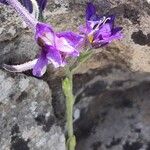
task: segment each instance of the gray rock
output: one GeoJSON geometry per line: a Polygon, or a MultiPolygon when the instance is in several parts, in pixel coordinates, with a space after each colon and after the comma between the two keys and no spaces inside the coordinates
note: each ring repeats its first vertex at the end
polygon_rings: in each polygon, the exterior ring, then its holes
{"type": "Polygon", "coordinates": [[[44,81],[18,74],[18,75],[11,74],[4,72],[0,70],[0,89],[1,93],[0,98],[0,144],[1,150],[23,150],[21,149],[28,150],[41,150],[41,149],[45,150],[49,149],[54,150],[65,150],[65,139],[60,127],[56,125],[56,120],[53,113],[51,102],[51,91],[48,86],[44,81]]]}
{"type": "Polygon", "coordinates": [[[32,33],[32,31],[27,28],[25,28],[23,27],[23,23],[21,17],[18,17],[16,12],[11,8],[8,6],[3,6],[1,3],[0,5],[0,26],[1,24],[0,31],[0,51],[1,49],[0,56],[0,65],[4,63],[13,64],[18,64],[23,63],[32,59],[36,57],[40,51],[34,39],[34,33],[32,33]]]}
{"type": "Polygon", "coordinates": [[[149,97],[150,95],[150,73],[133,73],[123,69],[116,67],[111,68],[107,68],[103,70],[94,70],[79,77],[75,79],[75,83],[79,83],[84,78],[86,78],[86,82],[81,84],[85,86],[79,86],[79,84],[76,88],[77,97],[76,102],[75,109],[80,110],[80,117],[75,123],[75,132],[77,136],[78,145],[77,146],[77,150],[133,150],[131,149],[138,150],[148,150],[150,147],[149,145],[150,133],[149,109],[150,105],[149,97]]]}
{"type": "Polygon", "coordinates": [[[28,61],[33,59],[38,55],[40,50],[34,41],[33,34],[29,33],[24,33],[18,37],[14,38],[16,39],[11,41],[12,42],[5,41],[1,42],[0,47],[1,51],[0,56],[0,64],[6,63],[7,64],[20,64],[28,61]]]}

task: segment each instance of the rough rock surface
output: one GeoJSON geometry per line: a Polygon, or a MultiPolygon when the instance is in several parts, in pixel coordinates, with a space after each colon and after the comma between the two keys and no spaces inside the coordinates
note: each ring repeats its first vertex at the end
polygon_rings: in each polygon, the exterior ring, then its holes
{"type": "Polygon", "coordinates": [[[80,117],[76,120],[75,125],[75,132],[77,136],[78,142],[77,150],[134,150],[150,150],[150,133],[150,119],[149,115],[150,111],[149,107],[150,107],[149,99],[150,95],[150,73],[132,73],[119,67],[110,67],[103,70],[93,70],[90,74],[90,72],[76,78],[75,82],[79,83],[83,78],[86,78],[86,82],[84,84],[81,88],[75,87],[78,89],[76,102],[75,109],[80,112],[80,117]]]}
{"type": "MultiPolygon", "coordinates": [[[[150,112],[150,101],[149,103],[150,92],[150,5],[148,0],[93,0],[96,5],[97,9],[100,14],[116,14],[117,24],[123,27],[124,38],[120,41],[116,41],[104,48],[97,50],[92,58],[80,68],[75,76],[74,83],[74,92],[77,98],[75,109],[80,115],[78,119],[75,112],[75,132],[78,140],[77,150],[150,150],[150,120],[149,116],[150,112]]],[[[38,150],[57,149],[61,150],[65,149],[64,143],[64,136],[58,123],[64,126],[64,120],[65,111],[64,98],[61,87],[61,79],[64,71],[55,71],[50,66],[43,78],[48,84],[42,81],[27,76],[8,73],[0,71],[0,89],[2,94],[0,96],[0,133],[0,146],[2,150],[12,149],[13,150],[38,150]],[[49,87],[52,89],[52,102],[51,99],[51,93],[49,87]],[[54,115],[52,109],[52,105],[54,110],[54,115]]],[[[39,49],[34,43],[33,33],[29,30],[23,28],[21,20],[11,8],[0,5],[0,64],[4,63],[15,64],[22,63],[35,57],[38,53],[39,49]]],[[[84,22],[85,3],[89,0],[51,0],[48,4],[45,14],[46,21],[54,26],[56,31],[67,30],[72,30],[77,31],[77,27],[84,22]]]]}
{"type": "Polygon", "coordinates": [[[60,127],[55,124],[55,118],[53,114],[51,103],[51,92],[47,84],[43,81],[38,80],[31,77],[28,77],[24,75],[11,75],[7,73],[0,70],[0,88],[1,92],[0,99],[0,144],[1,150],[41,150],[41,149],[45,150],[49,149],[54,150],[61,150],[59,149],[65,150],[65,140],[64,135],[60,127]]]}

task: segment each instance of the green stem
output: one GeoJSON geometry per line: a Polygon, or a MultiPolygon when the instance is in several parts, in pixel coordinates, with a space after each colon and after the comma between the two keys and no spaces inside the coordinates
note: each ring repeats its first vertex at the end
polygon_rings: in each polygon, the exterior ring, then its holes
{"type": "Polygon", "coordinates": [[[73,116],[72,118],[73,114],[73,104],[74,98],[72,92],[72,78],[71,77],[69,78],[70,82],[70,87],[71,89],[69,94],[68,92],[68,97],[66,97],[66,102],[67,116],[67,123],[68,133],[68,137],[72,137],[73,135],[73,116]]]}
{"type": "Polygon", "coordinates": [[[69,70],[67,73],[67,77],[64,79],[63,84],[63,89],[66,99],[66,110],[67,126],[67,137],[68,135],[67,144],[67,149],[70,150],[75,150],[76,141],[73,130],[73,110],[74,102],[73,87],[73,76],[71,72],[69,70]]]}

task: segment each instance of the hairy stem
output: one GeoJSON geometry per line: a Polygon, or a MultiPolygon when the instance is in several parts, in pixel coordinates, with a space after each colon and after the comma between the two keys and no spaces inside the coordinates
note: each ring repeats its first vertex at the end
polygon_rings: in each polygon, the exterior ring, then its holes
{"type": "Polygon", "coordinates": [[[24,22],[25,20],[25,22],[29,27],[35,31],[37,22],[38,22],[26,9],[26,8],[22,6],[20,2],[17,0],[6,0],[9,5],[13,8],[15,9],[19,16],[20,15],[22,18],[24,22]]]}
{"type": "Polygon", "coordinates": [[[69,75],[64,79],[63,84],[63,89],[66,99],[66,110],[67,126],[67,137],[68,135],[67,144],[67,149],[70,150],[75,150],[76,140],[75,135],[74,137],[73,126],[73,110],[74,102],[73,87],[73,76],[70,72],[66,75],[69,75]]]}

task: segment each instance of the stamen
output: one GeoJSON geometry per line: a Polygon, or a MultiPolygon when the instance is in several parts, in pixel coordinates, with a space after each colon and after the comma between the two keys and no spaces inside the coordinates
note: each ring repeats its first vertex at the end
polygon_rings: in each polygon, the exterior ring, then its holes
{"type": "Polygon", "coordinates": [[[105,15],[102,20],[100,20],[98,24],[95,29],[95,30],[99,30],[99,28],[100,26],[105,24],[107,21],[111,19],[110,17],[106,18],[105,15]]]}
{"type": "Polygon", "coordinates": [[[21,5],[21,3],[16,0],[6,0],[8,4],[14,8],[18,14],[19,14],[29,27],[35,31],[36,27],[36,25],[38,22],[26,9],[26,8],[21,5]]]}
{"type": "Polygon", "coordinates": [[[104,25],[108,20],[112,19],[110,17],[106,18],[106,16],[103,22],[104,25]]]}
{"type": "Polygon", "coordinates": [[[94,36],[92,34],[88,36],[89,42],[92,43],[94,38],[94,36]]]}
{"type": "Polygon", "coordinates": [[[99,24],[97,25],[97,29],[99,29],[100,25],[104,24],[104,23],[106,19],[105,15],[104,17],[103,15],[103,19],[99,21],[99,24]]]}
{"type": "Polygon", "coordinates": [[[104,15],[102,19],[103,20],[101,20],[92,28],[95,30],[99,30],[99,27],[103,24],[104,24],[106,19],[107,19],[104,15]]]}

